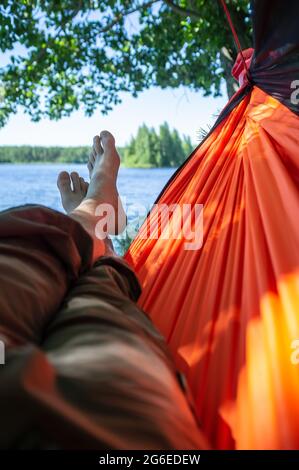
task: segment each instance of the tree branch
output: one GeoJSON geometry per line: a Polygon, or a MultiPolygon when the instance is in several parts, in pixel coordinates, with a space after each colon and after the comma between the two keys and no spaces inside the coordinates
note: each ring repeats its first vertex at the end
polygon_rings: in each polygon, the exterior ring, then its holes
{"type": "Polygon", "coordinates": [[[56,36],[60,35],[59,34],[63,29],[66,25],[68,23],[74,19],[77,15],[81,9],[82,7],[82,0],[79,0],[77,7],[69,16],[67,16],[60,26],[60,27],[57,32],[56,36]]]}
{"type": "MultiPolygon", "coordinates": [[[[102,28],[96,31],[98,34],[105,33],[111,29],[124,18],[136,12],[149,7],[156,3],[162,0],[151,0],[147,2],[138,6],[122,12],[115,16],[115,18],[102,28]]],[[[68,23],[74,19],[79,12],[82,7],[82,0],[79,0],[77,8],[64,20],[56,32],[54,39],[55,40],[59,35],[66,25],[68,23]]],[[[36,62],[40,61],[45,55],[48,44],[39,51],[37,55],[32,61],[36,62]]]]}
{"type": "Polygon", "coordinates": [[[170,7],[173,11],[181,16],[186,17],[188,16],[195,19],[200,19],[201,17],[200,13],[192,9],[186,8],[180,6],[175,4],[172,0],[163,0],[164,3],[170,7]]]}
{"type": "MultiPolygon", "coordinates": [[[[82,0],[79,0],[77,7],[70,15],[66,17],[57,30],[54,39],[55,40],[63,30],[67,23],[68,23],[74,19],[77,15],[82,7],[82,0]]],[[[39,62],[45,55],[47,46],[40,50],[34,60],[34,62],[39,62]]]]}
{"type": "Polygon", "coordinates": [[[152,0],[145,3],[131,9],[122,12],[115,16],[115,18],[109,22],[109,23],[99,30],[97,30],[97,33],[103,33],[108,31],[114,26],[118,23],[124,18],[136,12],[149,7],[156,3],[157,3],[162,0],[152,0]]]}

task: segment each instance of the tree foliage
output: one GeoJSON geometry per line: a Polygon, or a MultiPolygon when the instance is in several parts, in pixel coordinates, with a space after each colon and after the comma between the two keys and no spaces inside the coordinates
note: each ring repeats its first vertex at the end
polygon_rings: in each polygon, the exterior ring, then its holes
{"type": "Polygon", "coordinates": [[[193,148],[190,138],[185,136],[181,138],[177,130],[170,130],[169,125],[166,123],[160,126],[158,134],[153,128],[149,128],[145,125],[142,125],[138,130],[136,137],[132,138],[129,144],[123,151],[124,157],[124,164],[130,167],[134,166],[141,167],[176,167],[180,165],[191,152],[193,148]]]}
{"type": "Polygon", "coordinates": [[[51,147],[33,146],[0,146],[0,163],[86,163],[90,151],[90,147],[60,147],[56,146],[51,147]]]}
{"type": "MultiPolygon", "coordinates": [[[[145,168],[154,167],[175,167],[180,165],[191,152],[193,148],[190,138],[185,136],[181,138],[177,130],[170,130],[168,125],[165,122],[160,128],[158,133],[152,128],[143,125],[139,128],[136,136],[131,138],[130,142],[127,146],[118,149],[121,155],[124,166],[131,167],[141,167],[145,168]]],[[[0,163],[86,163],[90,151],[90,147],[57,147],[25,146],[0,146],[0,163]]]]}
{"type": "MultiPolygon", "coordinates": [[[[36,121],[44,115],[56,120],[82,107],[88,116],[98,109],[105,113],[121,100],[121,92],[128,92],[136,96],[141,91],[151,86],[168,87],[186,86],[194,90],[201,90],[206,94],[220,95],[221,78],[225,77],[229,96],[233,90],[230,70],[235,54],[232,36],[218,0],[17,0],[2,0],[0,6],[0,49],[8,58],[8,63],[0,69],[0,126],[5,123],[10,114],[15,113],[20,106],[36,121]]],[[[251,46],[251,31],[248,0],[226,0],[243,47],[251,46]]]]}

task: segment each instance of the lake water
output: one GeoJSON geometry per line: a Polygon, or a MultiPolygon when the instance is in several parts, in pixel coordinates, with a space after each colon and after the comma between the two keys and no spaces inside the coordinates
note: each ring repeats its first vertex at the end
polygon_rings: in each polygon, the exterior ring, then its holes
{"type": "MultiPolygon", "coordinates": [[[[85,165],[76,164],[72,165],[60,164],[0,164],[0,210],[24,204],[30,203],[41,204],[60,211],[64,211],[61,205],[59,194],[56,185],[56,181],[58,173],[63,170],[72,171],[76,171],[85,178],[88,179],[88,172],[85,165]]],[[[120,170],[118,186],[120,195],[124,198],[127,207],[138,204],[149,209],[167,181],[171,176],[175,170],[173,168],[153,169],[135,169],[121,168],[120,170]]]]}

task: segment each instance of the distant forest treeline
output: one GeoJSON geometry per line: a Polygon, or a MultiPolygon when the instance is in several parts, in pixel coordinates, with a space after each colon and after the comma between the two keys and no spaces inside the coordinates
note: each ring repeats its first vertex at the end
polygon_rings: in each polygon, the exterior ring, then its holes
{"type": "MultiPolygon", "coordinates": [[[[122,158],[122,163],[128,167],[175,167],[181,164],[191,152],[193,148],[190,138],[185,136],[181,137],[177,130],[171,130],[166,122],[160,126],[158,133],[153,129],[143,125],[139,128],[136,136],[134,136],[126,147],[118,148],[122,158]]],[[[0,146],[0,163],[35,163],[39,162],[44,163],[48,162],[57,163],[85,163],[90,153],[90,147],[59,147],[23,146],[0,146]]]]}

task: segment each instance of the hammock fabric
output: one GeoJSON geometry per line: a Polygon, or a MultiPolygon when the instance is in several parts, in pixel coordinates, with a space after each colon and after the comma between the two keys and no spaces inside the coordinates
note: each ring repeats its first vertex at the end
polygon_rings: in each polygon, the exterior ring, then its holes
{"type": "MultiPolygon", "coordinates": [[[[203,244],[200,250],[185,250],[185,239],[146,238],[149,222],[158,234],[162,223],[157,206],[153,208],[125,257],[135,269],[143,287],[140,303],[167,340],[178,367],[185,373],[193,398],[198,419],[212,446],[219,449],[274,449],[299,448],[299,366],[291,360],[295,341],[299,339],[299,111],[291,83],[299,77],[299,4],[298,0],[282,1],[259,0],[252,3],[254,36],[254,53],[247,80],[226,107],[210,133],[169,182],[158,199],[158,204],[203,204],[203,244]]],[[[175,214],[169,222],[175,224],[175,214]]]]}

